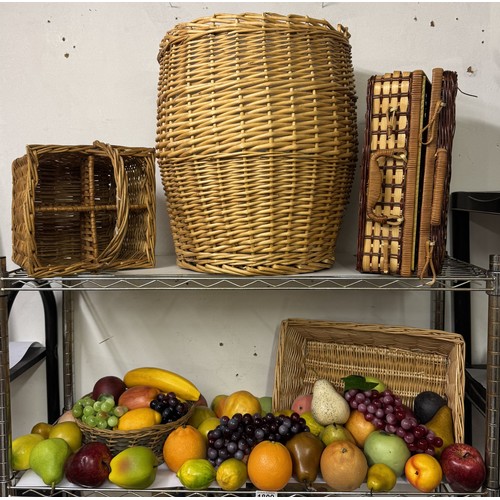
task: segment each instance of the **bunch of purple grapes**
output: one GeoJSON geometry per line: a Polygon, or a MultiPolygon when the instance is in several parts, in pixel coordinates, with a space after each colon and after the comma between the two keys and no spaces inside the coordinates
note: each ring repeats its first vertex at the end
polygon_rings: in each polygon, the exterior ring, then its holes
{"type": "Polygon", "coordinates": [[[350,389],[343,395],[351,408],[356,409],[364,414],[364,418],[371,423],[378,429],[397,435],[403,439],[411,452],[424,453],[435,456],[435,449],[443,446],[443,440],[424,425],[419,424],[410,408],[402,404],[401,398],[395,395],[388,389],[380,393],[375,390],[364,391],[356,389],[350,389]]]}
{"type": "Polygon", "coordinates": [[[267,413],[264,417],[257,413],[253,415],[237,413],[230,418],[226,416],[220,417],[220,424],[214,429],[208,432],[207,437],[208,441],[207,456],[208,460],[216,467],[229,458],[235,458],[241,460],[248,455],[254,446],[260,442],[266,440],[284,443],[297,433],[304,432],[309,430],[305,420],[295,412],[289,416],[283,415],[276,416],[272,413],[267,413]]]}
{"type": "Polygon", "coordinates": [[[155,399],[150,402],[150,408],[160,413],[161,415],[161,423],[164,424],[176,421],[183,416],[187,414],[189,407],[188,403],[179,400],[174,392],[170,392],[168,393],[161,393],[157,395],[155,399]]]}

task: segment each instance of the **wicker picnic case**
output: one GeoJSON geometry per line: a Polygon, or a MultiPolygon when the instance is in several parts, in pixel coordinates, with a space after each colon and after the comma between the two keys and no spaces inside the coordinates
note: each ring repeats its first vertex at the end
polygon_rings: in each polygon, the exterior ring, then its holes
{"type": "Polygon", "coordinates": [[[446,215],[451,164],[451,151],[454,129],[454,112],[456,89],[456,74],[436,67],[430,81],[422,70],[410,72],[396,72],[370,78],[368,84],[366,122],[361,178],[357,265],[360,272],[387,273],[407,277],[417,273],[420,277],[435,276],[440,270],[444,257],[446,242],[446,215]]]}
{"type": "Polygon", "coordinates": [[[334,28],[327,22],[297,15],[249,14],[220,14],[178,25],[166,34],[161,44],[158,59],[160,64],[156,152],[165,193],[178,266],[201,272],[246,275],[270,275],[312,272],[333,266],[336,239],[350,194],[357,158],[356,98],[348,30],[341,26],[334,28]]]}
{"type": "Polygon", "coordinates": [[[422,391],[431,390],[444,397],[452,411],[456,441],[462,443],[464,432],[465,344],[461,335],[445,331],[423,329],[405,326],[354,323],[298,319],[287,319],[281,323],[276,358],[273,397],[273,409],[277,411],[290,407],[297,396],[311,393],[315,381],[320,378],[328,379],[339,392],[343,392],[344,384],[342,378],[351,375],[373,376],[381,380],[412,409],[415,397],[422,391]]]}
{"type": "Polygon", "coordinates": [[[96,141],[93,145],[76,146],[54,145],[27,145],[25,156],[15,159],[12,166],[13,184],[12,212],[13,260],[30,275],[36,277],[62,276],[86,272],[98,272],[102,270],[153,267],[155,262],[155,170],[154,150],[150,148],[136,148],[113,146],[96,141]]]}
{"type": "Polygon", "coordinates": [[[455,103],[458,86],[456,72],[444,71],[440,68],[434,68],[432,75],[432,87],[429,106],[429,115],[427,124],[426,151],[423,178],[422,196],[418,232],[419,237],[418,246],[417,275],[421,277],[434,276],[440,272],[446,253],[448,207],[449,201],[449,191],[451,176],[452,150],[455,127],[455,103]]]}

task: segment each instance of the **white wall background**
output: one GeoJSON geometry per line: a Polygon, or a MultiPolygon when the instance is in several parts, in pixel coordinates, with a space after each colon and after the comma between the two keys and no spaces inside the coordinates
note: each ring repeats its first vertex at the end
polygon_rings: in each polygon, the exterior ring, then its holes
{"type": "MultiPolygon", "coordinates": [[[[500,9],[499,3],[193,3],[167,2],[155,3],[0,3],[0,254],[10,258],[11,160],[24,154],[26,144],[90,144],[94,139],[131,146],[154,147],[156,122],[157,51],[164,34],[178,23],[215,13],[267,12],[305,14],[349,27],[358,94],[358,123],[360,135],[364,126],[366,80],[373,74],[422,68],[428,75],[436,65],[458,72],[460,90],[478,97],[457,94],[457,125],[453,154],[452,191],[500,190],[499,150],[500,144],[500,9]]],[[[149,291],[139,292],[81,294],[76,304],[76,397],[90,390],[96,378],[109,374],[121,375],[130,368],[142,365],[159,365],[191,377],[209,401],[217,394],[245,388],[260,396],[272,393],[275,349],[280,321],[292,317],[429,326],[429,294],[392,292],[244,292],[149,291]]],[[[34,423],[45,418],[43,365],[22,376],[12,386],[15,436],[29,431],[34,423]]],[[[11,336],[14,340],[43,339],[40,304],[31,294],[24,294],[11,325],[11,336]]],[[[489,254],[500,251],[498,222],[487,216],[476,216],[472,222],[473,262],[487,268],[489,254]]],[[[474,294],[474,362],[485,362],[486,293],[474,294]]],[[[356,181],[351,202],[338,243],[338,253],[355,253],[358,186],[356,181]]],[[[158,174],[157,254],[173,254],[160,178],[158,174]]],[[[18,267],[8,259],[8,269],[18,267]]]]}

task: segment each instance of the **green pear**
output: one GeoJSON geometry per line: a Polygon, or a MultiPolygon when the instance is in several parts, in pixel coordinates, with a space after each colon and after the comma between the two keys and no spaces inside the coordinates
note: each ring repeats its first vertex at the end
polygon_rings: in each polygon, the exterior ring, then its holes
{"type": "Polygon", "coordinates": [[[47,438],[36,444],[31,451],[29,463],[32,470],[42,479],[45,484],[53,487],[63,480],[64,474],[64,467],[67,459],[71,454],[71,449],[67,442],[61,438],[47,438]]]}
{"type": "Polygon", "coordinates": [[[348,420],[350,413],[350,408],[348,403],[344,398],[327,379],[319,379],[314,383],[312,395],[311,411],[314,418],[318,423],[324,426],[334,423],[343,424],[348,420]]]}
{"type": "Polygon", "coordinates": [[[110,465],[111,471],[108,478],[111,482],[125,489],[146,489],[155,481],[158,463],[158,459],[150,448],[143,446],[134,446],[124,450],[119,453],[111,460],[110,465]]]}
{"type": "Polygon", "coordinates": [[[325,446],[327,446],[331,443],[335,441],[349,441],[356,444],[354,438],[349,430],[342,425],[333,423],[335,424],[330,424],[323,429],[320,434],[319,437],[325,446]]]}
{"type": "Polygon", "coordinates": [[[428,430],[433,431],[435,435],[440,437],[443,441],[443,445],[439,448],[435,448],[436,457],[439,458],[442,452],[447,446],[455,443],[452,410],[446,405],[441,407],[430,421],[425,424],[428,430]]]}

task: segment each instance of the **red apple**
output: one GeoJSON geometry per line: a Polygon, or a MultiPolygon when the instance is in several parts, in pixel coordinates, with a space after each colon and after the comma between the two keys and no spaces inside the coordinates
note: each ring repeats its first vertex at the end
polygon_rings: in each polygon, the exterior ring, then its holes
{"type": "Polygon", "coordinates": [[[446,447],[441,454],[440,461],[444,474],[449,484],[453,491],[458,492],[469,493],[477,491],[482,485],[486,477],[486,468],[481,453],[473,446],[463,443],[455,443],[446,447]]]}
{"type": "Polygon", "coordinates": [[[118,377],[114,376],[106,376],[99,379],[95,384],[92,393],[92,398],[96,400],[103,394],[110,395],[114,397],[115,402],[117,402],[121,394],[126,390],[126,386],[123,380],[118,377]]]}
{"type": "Polygon", "coordinates": [[[67,480],[80,486],[93,488],[101,486],[108,477],[110,472],[110,464],[112,457],[110,450],[106,444],[99,442],[89,442],[81,447],[78,451],[69,457],[65,465],[65,473],[67,480]]]}
{"type": "Polygon", "coordinates": [[[201,393],[198,401],[195,402],[195,406],[208,406],[208,404],[206,399],[201,393]]]}
{"type": "Polygon", "coordinates": [[[300,415],[306,412],[311,411],[312,398],[312,394],[304,394],[296,397],[292,404],[291,409],[300,415]]]}

